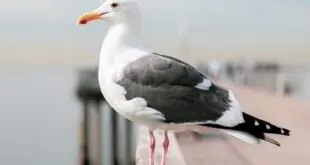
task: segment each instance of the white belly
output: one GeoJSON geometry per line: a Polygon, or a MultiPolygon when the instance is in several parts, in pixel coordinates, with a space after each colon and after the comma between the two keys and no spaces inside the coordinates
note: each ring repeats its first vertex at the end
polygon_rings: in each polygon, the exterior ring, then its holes
{"type": "Polygon", "coordinates": [[[136,56],[135,57],[128,60],[124,58],[118,61],[113,63],[103,62],[100,63],[98,75],[100,88],[103,95],[110,106],[121,115],[130,120],[138,124],[142,124],[151,127],[158,124],[162,120],[164,119],[162,114],[160,112],[148,107],[147,106],[147,102],[142,98],[135,98],[131,100],[127,100],[125,96],[126,92],[124,88],[116,83],[120,79],[123,77],[123,70],[126,65],[132,61],[143,56],[144,55],[136,56]]]}

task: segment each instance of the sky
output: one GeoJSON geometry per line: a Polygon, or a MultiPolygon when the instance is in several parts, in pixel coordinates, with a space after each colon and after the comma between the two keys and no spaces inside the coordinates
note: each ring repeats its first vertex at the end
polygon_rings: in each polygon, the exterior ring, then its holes
{"type": "MultiPolygon", "coordinates": [[[[185,38],[180,38],[179,29],[186,26],[186,41],[189,53],[182,57],[189,60],[209,57],[218,58],[226,57],[269,58],[274,57],[279,59],[298,60],[310,59],[310,0],[225,0],[141,0],[141,5],[144,23],[142,43],[149,49],[161,53],[178,57],[180,53],[179,49],[185,38]]],[[[0,65],[34,64],[86,64],[97,63],[101,44],[108,28],[107,23],[100,21],[83,26],[76,26],[75,22],[78,16],[84,12],[95,8],[100,5],[101,0],[29,0],[25,1],[15,0],[2,0],[0,8],[0,65]]]]}

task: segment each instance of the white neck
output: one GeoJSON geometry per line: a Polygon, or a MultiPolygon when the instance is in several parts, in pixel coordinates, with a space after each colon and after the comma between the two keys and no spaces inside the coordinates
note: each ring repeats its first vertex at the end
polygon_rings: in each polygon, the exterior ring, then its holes
{"type": "Polygon", "coordinates": [[[127,20],[120,23],[115,23],[111,25],[105,38],[102,44],[102,46],[100,56],[100,64],[102,60],[106,60],[110,61],[115,55],[119,53],[125,49],[132,48],[140,48],[141,46],[139,41],[140,37],[140,33],[141,23],[140,18],[136,17],[134,19],[132,18],[127,20]]]}

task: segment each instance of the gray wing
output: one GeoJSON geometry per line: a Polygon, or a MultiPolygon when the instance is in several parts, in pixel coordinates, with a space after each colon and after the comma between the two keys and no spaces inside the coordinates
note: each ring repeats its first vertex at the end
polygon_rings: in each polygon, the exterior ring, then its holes
{"type": "Polygon", "coordinates": [[[129,100],[138,97],[144,98],[146,101],[148,106],[161,112],[164,116],[166,120],[163,122],[172,123],[203,122],[210,121],[215,121],[220,118],[225,111],[229,109],[229,104],[230,102],[227,90],[217,87],[201,73],[193,67],[179,60],[172,57],[155,54],[143,57],[127,65],[124,69],[124,75],[122,79],[117,82],[117,83],[125,88],[126,92],[125,98],[129,100]],[[206,90],[198,88],[197,85],[202,83],[205,81],[210,81],[210,85],[206,90]]]}

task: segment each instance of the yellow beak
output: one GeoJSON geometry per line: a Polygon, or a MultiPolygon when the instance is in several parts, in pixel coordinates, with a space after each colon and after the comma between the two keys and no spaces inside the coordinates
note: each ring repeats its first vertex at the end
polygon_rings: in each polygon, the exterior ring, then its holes
{"type": "Polygon", "coordinates": [[[91,21],[101,19],[103,18],[101,17],[104,13],[97,12],[93,11],[92,11],[90,12],[85,13],[78,18],[77,23],[78,24],[86,24],[91,21]]]}

